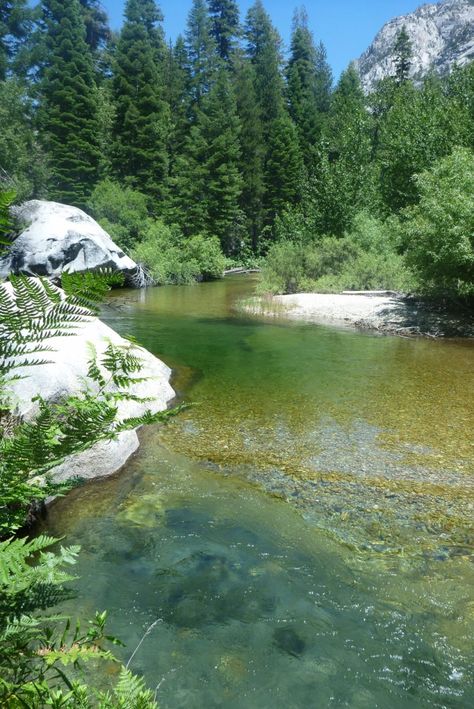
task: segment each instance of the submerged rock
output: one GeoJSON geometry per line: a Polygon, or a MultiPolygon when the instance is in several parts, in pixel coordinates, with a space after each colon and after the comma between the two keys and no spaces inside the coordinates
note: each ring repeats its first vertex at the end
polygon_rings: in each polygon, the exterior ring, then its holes
{"type": "Polygon", "coordinates": [[[292,627],[282,627],[276,629],[273,634],[274,644],[281,650],[295,657],[299,657],[306,650],[306,643],[292,627]]]}
{"type": "Polygon", "coordinates": [[[63,270],[71,273],[102,269],[109,269],[122,272],[132,286],[138,270],[138,265],[120,249],[94,219],[76,207],[48,201],[31,200],[14,209],[14,213],[23,230],[13,243],[8,252],[0,261],[0,278],[5,278],[11,273],[45,276],[51,278],[59,278],[63,270]]]}

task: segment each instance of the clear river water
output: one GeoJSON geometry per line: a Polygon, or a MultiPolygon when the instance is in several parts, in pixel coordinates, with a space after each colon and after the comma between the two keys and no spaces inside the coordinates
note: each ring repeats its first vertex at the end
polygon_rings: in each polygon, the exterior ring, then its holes
{"type": "Polygon", "coordinates": [[[172,367],[178,399],[195,404],[164,427],[150,427],[141,432],[142,448],[117,476],[76,489],[50,508],[47,530],[81,546],[76,598],[64,607],[75,615],[90,617],[95,609],[110,609],[109,630],[128,645],[117,653],[126,661],[143,638],[130,666],[156,688],[161,709],[305,709],[310,707],[393,708],[474,706],[474,342],[381,337],[347,330],[247,316],[238,310],[238,300],[253,293],[255,278],[236,276],[217,283],[112,293],[103,318],[120,333],[132,335],[172,367]]]}

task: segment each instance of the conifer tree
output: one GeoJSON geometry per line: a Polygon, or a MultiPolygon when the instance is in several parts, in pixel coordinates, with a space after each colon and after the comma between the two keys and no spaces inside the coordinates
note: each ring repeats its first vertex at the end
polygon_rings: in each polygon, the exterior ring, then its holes
{"type": "Polygon", "coordinates": [[[85,39],[85,28],[78,0],[43,0],[43,11],[47,29],[46,44],[48,52],[48,61],[41,84],[41,107],[39,119],[43,142],[49,158],[51,167],[50,195],[53,199],[83,206],[98,177],[99,151],[97,143],[97,117],[94,91],[95,87],[92,57],[85,39]]]}
{"type": "Polygon", "coordinates": [[[240,139],[241,151],[241,172],[243,176],[243,186],[241,200],[242,209],[246,215],[247,227],[250,236],[252,249],[257,254],[259,250],[259,239],[264,223],[263,213],[264,179],[264,167],[265,149],[259,107],[255,90],[255,69],[249,61],[240,56],[236,64],[236,71],[235,76],[238,114],[241,122],[241,135],[240,139]]]}
{"type": "Polygon", "coordinates": [[[203,99],[202,108],[197,111],[195,123],[192,127],[187,141],[185,153],[180,160],[180,169],[176,191],[175,212],[185,233],[189,235],[201,232],[219,237],[224,252],[228,254],[236,253],[240,250],[243,226],[243,215],[240,205],[242,178],[239,168],[240,164],[240,147],[239,143],[240,123],[237,113],[235,96],[229,74],[221,70],[209,94],[203,99]]]}
{"type": "Polygon", "coordinates": [[[164,79],[159,70],[157,61],[159,46],[161,14],[153,0],[127,0],[125,12],[125,19],[115,55],[115,72],[113,84],[113,91],[116,107],[116,116],[114,128],[115,146],[115,169],[120,176],[152,200],[160,200],[165,196],[168,167],[169,108],[164,99],[164,79]]]}
{"type": "Polygon", "coordinates": [[[396,80],[399,85],[407,81],[409,77],[412,61],[412,46],[406,26],[403,25],[396,38],[393,50],[395,73],[396,80]]]}
{"type": "Polygon", "coordinates": [[[255,68],[255,88],[260,110],[260,114],[265,138],[267,139],[271,124],[281,113],[284,108],[283,83],[281,71],[281,40],[260,0],[257,0],[249,10],[246,18],[245,29],[245,35],[247,43],[247,54],[255,68]]]}
{"type": "Polygon", "coordinates": [[[309,29],[307,15],[304,10],[300,10],[295,13],[293,33],[291,43],[291,54],[286,72],[287,80],[287,94],[290,114],[294,121],[298,130],[301,148],[306,162],[310,163],[312,159],[312,152],[321,135],[329,108],[329,100],[331,85],[331,75],[326,60],[323,46],[316,47],[311,33],[309,29]]]}
{"type": "Polygon", "coordinates": [[[287,206],[296,203],[300,199],[303,180],[303,161],[299,145],[297,130],[292,120],[286,113],[282,113],[272,124],[269,136],[268,152],[266,160],[265,173],[265,204],[267,211],[267,222],[271,225],[276,216],[287,206]]]}
{"type": "Polygon", "coordinates": [[[222,60],[227,61],[233,52],[239,32],[239,9],[236,0],[209,0],[209,10],[212,22],[212,35],[216,43],[217,50],[219,55],[222,60]]]}
{"type": "Polygon", "coordinates": [[[107,14],[101,4],[99,0],[79,0],[81,6],[86,28],[86,41],[92,51],[95,52],[105,45],[110,36],[110,31],[107,14]]]}
{"type": "Polygon", "coordinates": [[[194,0],[188,18],[186,33],[186,46],[189,62],[190,86],[191,105],[199,107],[203,98],[210,90],[216,71],[216,47],[212,32],[212,28],[207,6],[206,0],[194,0]]]}
{"type": "Polygon", "coordinates": [[[189,86],[190,82],[188,56],[186,50],[184,38],[180,34],[174,45],[169,44],[166,71],[166,100],[170,107],[171,125],[169,144],[169,169],[170,175],[174,175],[174,166],[177,156],[182,152],[189,125],[188,115],[189,111],[189,86]]]}
{"type": "Polygon", "coordinates": [[[28,0],[2,0],[0,3],[0,82],[6,79],[8,69],[12,69],[12,64],[15,58],[23,44],[31,28],[32,12],[28,5],[28,0]]]}

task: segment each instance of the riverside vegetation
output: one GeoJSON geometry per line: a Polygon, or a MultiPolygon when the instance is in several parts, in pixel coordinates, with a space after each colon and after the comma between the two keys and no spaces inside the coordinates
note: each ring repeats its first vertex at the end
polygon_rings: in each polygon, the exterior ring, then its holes
{"type": "MultiPolygon", "coordinates": [[[[118,421],[117,403],[132,396],[128,388],[140,376],[141,364],[131,345],[125,349],[110,344],[99,362],[91,352],[88,376],[90,384],[96,384],[96,392],[85,382],[83,391],[51,404],[38,397],[39,412],[33,422],[17,420],[9,393],[9,384],[27,368],[47,362],[50,337],[73,335],[77,324],[97,315],[95,303],[118,279],[116,274],[98,275],[88,274],[84,276],[64,276],[62,284],[66,297],[46,280],[19,276],[0,286],[0,704],[5,707],[109,707],[153,709],[157,702],[142,680],[123,667],[112,691],[97,690],[83,682],[81,662],[116,661],[107,646],[119,641],[105,633],[106,612],[97,613],[84,629],[70,618],[52,614],[50,609],[72,594],[63,586],[75,578],[69,570],[76,562],[79,546],[58,547],[59,540],[47,535],[29,538],[25,525],[33,520],[43,501],[51,495],[59,495],[70,489],[72,484],[56,484],[49,473],[68,456],[86,450],[98,441],[113,439],[121,432],[146,423],[165,420],[173,411],[118,421]]],[[[2,194],[0,198],[0,233],[9,232],[8,207],[14,195],[2,194]]]]}
{"type": "Polygon", "coordinates": [[[236,0],[193,0],[184,34],[168,45],[165,40],[161,12],[154,0],[127,0],[121,33],[113,34],[98,0],[44,0],[32,8],[26,0],[10,0],[0,13],[0,166],[16,187],[19,198],[44,197],[84,207],[108,230],[119,245],[148,267],[157,283],[184,283],[220,276],[226,264],[254,264],[266,256],[262,289],[268,292],[291,292],[302,289],[381,288],[416,291],[463,301],[472,297],[474,260],[472,189],[474,134],[474,66],[470,64],[442,78],[430,74],[419,87],[410,80],[411,44],[406,29],[401,30],[393,45],[393,77],[384,80],[366,97],[353,65],[344,70],[335,87],[323,44],[314,41],[305,10],[296,11],[288,56],[261,0],[256,0],[242,21],[236,0]]]}

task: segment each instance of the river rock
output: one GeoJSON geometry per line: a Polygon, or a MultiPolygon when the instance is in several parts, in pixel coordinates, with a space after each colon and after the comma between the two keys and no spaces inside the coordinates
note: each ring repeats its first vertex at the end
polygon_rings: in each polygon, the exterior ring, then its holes
{"type": "MultiPolygon", "coordinates": [[[[38,411],[38,403],[33,400],[38,394],[47,401],[54,402],[66,396],[80,392],[86,386],[93,390],[98,388],[87,376],[91,354],[90,344],[95,348],[99,360],[109,344],[130,347],[130,343],[97,318],[91,317],[88,321],[79,323],[73,335],[49,338],[47,344],[53,350],[40,354],[41,359],[49,360],[46,364],[24,367],[15,370],[21,378],[9,383],[10,398],[17,414],[27,420],[33,420],[38,411]]],[[[112,474],[119,469],[139,446],[137,432],[132,430],[121,433],[115,440],[99,442],[87,451],[70,457],[52,472],[55,480],[62,481],[75,477],[86,478],[97,478],[112,474]]],[[[147,411],[158,412],[166,409],[168,404],[175,396],[169,382],[171,371],[168,366],[143,348],[134,346],[134,352],[142,361],[142,370],[138,376],[147,380],[135,383],[127,390],[136,397],[148,398],[148,401],[118,401],[118,420],[142,415],[147,411]]],[[[113,386],[109,384],[109,390],[113,391],[113,386]]]]}
{"type": "Polygon", "coordinates": [[[121,272],[132,281],[138,265],[120,249],[94,219],[78,208],[54,202],[38,200],[31,200],[12,210],[23,230],[13,243],[8,252],[0,261],[0,278],[5,278],[11,273],[17,274],[22,273],[57,278],[65,271],[72,273],[106,268],[121,272]]]}

